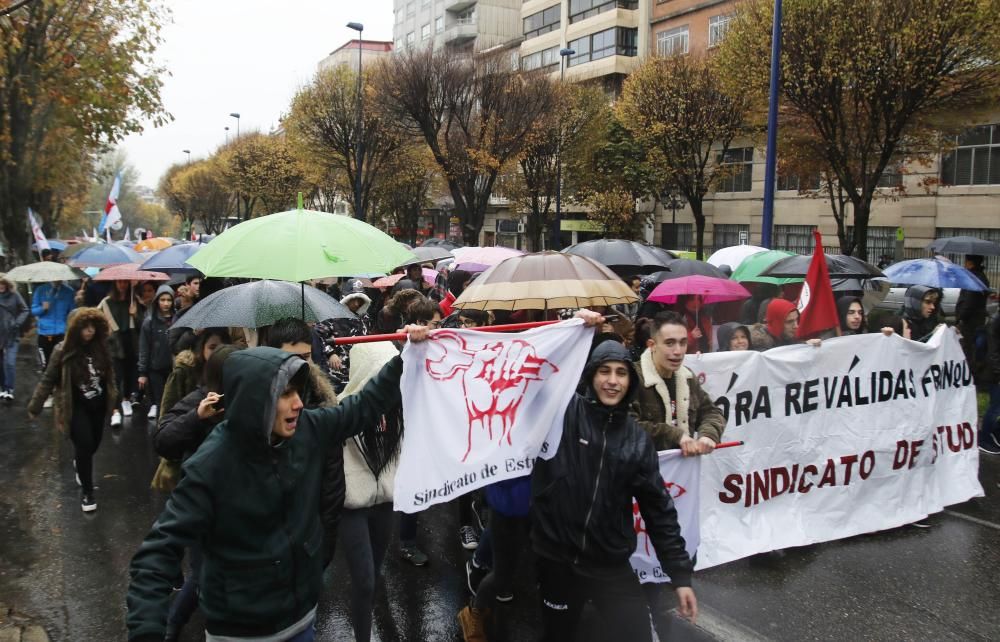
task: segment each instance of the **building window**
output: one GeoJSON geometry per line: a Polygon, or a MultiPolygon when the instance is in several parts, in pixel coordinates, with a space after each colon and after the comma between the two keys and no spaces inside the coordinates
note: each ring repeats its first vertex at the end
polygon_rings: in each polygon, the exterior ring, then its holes
{"type": "Polygon", "coordinates": [[[407,46],[409,46],[413,44],[415,40],[415,32],[409,32],[406,37],[406,42],[407,46]]]}
{"type": "Polygon", "coordinates": [[[633,10],[638,8],[638,0],[570,0],[569,9],[569,20],[570,24],[580,21],[601,13],[618,8],[624,9],[633,10]]]}
{"type": "Polygon", "coordinates": [[[456,24],[462,25],[475,24],[475,9],[474,7],[458,14],[456,20],[456,24]]]}
{"type": "Polygon", "coordinates": [[[427,41],[430,37],[431,33],[429,23],[421,26],[421,37],[422,41],[427,41]]]}
{"type": "Polygon", "coordinates": [[[1000,123],[971,128],[955,139],[955,148],[942,157],[941,182],[946,185],[1000,185],[1000,123]]]}
{"type": "Polygon", "coordinates": [[[690,223],[663,223],[661,226],[661,247],[673,250],[690,251],[694,250],[694,240],[693,225],[690,223]]]}
{"type": "Polygon", "coordinates": [[[614,27],[571,41],[567,47],[577,52],[567,60],[570,67],[592,61],[616,55],[628,56],[633,57],[637,55],[637,29],[614,27]]]}
{"type": "Polygon", "coordinates": [[[689,50],[689,27],[686,25],[676,28],[659,32],[656,36],[656,40],[657,54],[664,57],[679,54],[687,54],[689,50]]]}
{"type": "Polygon", "coordinates": [[[728,149],[724,155],[717,156],[717,160],[724,170],[725,177],[720,180],[716,192],[747,192],[752,190],[753,147],[728,149]]]}
{"type": "Polygon", "coordinates": [[[525,71],[540,69],[548,71],[552,71],[558,68],[559,64],[559,47],[555,46],[544,50],[527,55],[521,58],[521,69],[525,71]]]}
{"type": "Polygon", "coordinates": [[[406,15],[409,17],[415,15],[415,3],[412,1],[406,3],[406,15]]]}
{"type": "Polygon", "coordinates": [[[400,50],[398,49],[402,49],[403,45],[404,42],[402,38],[400,38],[395,40],[395,49],[400,50]]]}
{"type": "Polygon", "coordinates": [[[440,33],[444,31],[444,17],[437,17],[435,20],[435,33],[440,33]]]}
{"type": "Polygon", "coordinates": [[[712,47],[721,43],[726,33],[733,18],[732,14],[725,14],[710,17],[709,22],[709,46],[712,47]]]}
{"type": "Polygon", "coordinates": [[[745,245],[749,244],[749,238],[750,228],[749,224],[717,224],[713,226],[713,251],[717,251],[724,248],[740,245],[745,245]]]}
{"type": "Polygon", "coordinates": [[[808,225],[774,225],[773,249],[787,251],[799,254],[808,254],[812,252],[814,242],[813,235],[814,226],[808,225]]]}
{"type": "Polygon", "coordinates": [[[395,20],[396,24],[402,24],[404,20],[404,14],[402,11],[399,11],[395,12],[395,20]]]}
{"type": "Polygon", "coordinates": [[[561,5],[556,5],[531,15],[523,19],[523,32],[525,40],[550,32],[559,28],[561,19],[561,5]]]}
{"type": "Polygon", "coordinates": [[[882,188],[888,188],[892,189],[902,187],[903,183],[903,178],[902,163],[898,162],[891,164],[884,170],[877,183],[877,187],[882,188]]]}
{"type": "MultiPolygon", "coordinates": [[[[880,262],[883,257],[893,258],[895,252],[896,236],[896,227],[888,226],[868,226],[867,231],[867,258],[860,257],[874,264],[880,262]]],[[[847,240],[851,243],[854,239],[854,226],[847,226],[847,240]]],[[[831,248],[829,252],[840,244],[835,235],[832,240],[826,245],[831,248]]]]}
{"type": "Polygon", "coordinates": [[[789,174],[778,174],[777,180],[776,189],[780,191],[796,191],[819,190],[821,185],[821,180],[819,175],[808,175],[804,176],[794,173],[789,174]]]}

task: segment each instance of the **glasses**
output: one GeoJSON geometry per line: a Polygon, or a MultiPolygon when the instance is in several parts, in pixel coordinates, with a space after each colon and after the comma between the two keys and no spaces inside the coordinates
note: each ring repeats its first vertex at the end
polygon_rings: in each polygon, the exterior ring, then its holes
{"type": "Polygon", "coordinates": [[[460,318],[459,321],[460,325],[464,328],[471,328],[478,327],[478,323],[474,320],[466,318],[460,318]]]}

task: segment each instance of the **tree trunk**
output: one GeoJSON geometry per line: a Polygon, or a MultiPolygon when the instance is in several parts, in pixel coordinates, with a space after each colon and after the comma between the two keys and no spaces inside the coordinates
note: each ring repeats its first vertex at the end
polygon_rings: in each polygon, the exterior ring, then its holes
{"type": "Polygon", "coordinates": [[[871,211],[872,195],[868,193],[867,198],[863,193],[854,203],[854,241],[855,251],[853,256],[868,261],[867,244],[867,232],[871,211]]]}
{"type": "Polygon", "coordinates": [[[703,202],[700,197],[692,198],[689,197],[689,202],[695,222],[696,260],[703,260],[704,254],[704,242],[705,220],[703,212],[703,202]]]}

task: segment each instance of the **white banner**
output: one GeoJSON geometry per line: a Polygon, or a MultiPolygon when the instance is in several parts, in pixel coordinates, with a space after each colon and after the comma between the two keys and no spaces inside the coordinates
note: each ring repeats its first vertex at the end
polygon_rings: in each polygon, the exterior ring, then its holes
{"type": "Polygon", "coordinates": [[[743,440],[746,445],[722,450],[701,458],[701,541],[697,568],[706,568],[761,552],[825,541],[906,525],[949,506],[984,494],[978,480],[977,405],[971,373],[953,329],[939,329],[927,344],[875,334],[829,339],[818,348],[802,345],[774,349],[765,353],[731,352],[686,357],[685,362],[728,418],[724,441],[743,440]]]}
{"type": "Polygon", "coordinates": [[[401,382],[405,428],[394,492],[395,509],[412,514],[494,482],[529,474],[537,456],[550,457],[555,453],[546,444],[559,444],[565,410],[577,387],[594,331],[575,319],[513,335],[465,330],[439,330],[428,341],[407,345],[403,352],[404,367],[401,382]]]}
{"type": "MultiPolygon", "coordinates": [[[[699,482],[701,457],[683,457],[680,450],[669,450],[659,452],[660,471],[666,489],[673,499],[686,550],[693,559],[699,547],[699,499],[700,495],[699,482]]],[[[637,547],[630,560],[633,569],[640,583],[658,583],[669,582],[670,578],[660,565],[640,514],[638,505],[633,499],[633,514],[634,526],[637,538],[637,547]]]]}

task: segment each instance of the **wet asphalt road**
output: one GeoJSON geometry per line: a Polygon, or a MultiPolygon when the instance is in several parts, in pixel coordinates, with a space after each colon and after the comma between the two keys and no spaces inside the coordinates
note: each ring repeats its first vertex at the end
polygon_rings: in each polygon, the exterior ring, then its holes
{"type": "MultiPolygon", "coordinates": [[[[934,529],[903,528],[731,563],[696,574],[696,588],[703,613],[698,629],[674,619],[670,640],[819,640],[842,639],[891,640],[1000,640],[1000,459],[983,457],[981,479],[987,495],[932,517],[934,529]]],[[[125,640],[124,605],[128,562],[166,499],[148,488],[156,464],[142,411],[122,428],[107,432],[95,462],[99,511],[87,516],[80,511],[78,489],[73,479],[71,446],[51,426],[51,410],[31,425],[23,409],[36,379],[29,349],[21,349],[16,403],[0,412],[0,603],[36,618],[55,640],[125,640]]],[[[460,640],[455,614],[465,604],[464,565],[467,554],[458,546],[456,509],[444,505],[421,515],[419,538],[432,563],[417,570],[398,559],[394,542],[384,568],[384,583],[376,599],[375,640],[460,640]]],[[[342,550],[338,550],[320,606],[318,640],[352,640],[343,587],[348,583],[342,550]]],[[[496,639],[536,640],[539,620],[529,560],[525,562],[513,604],[507,608],[496,639]]],[[[186,628],[183,640],[203,640],[199,616],[186,628]]]]}

